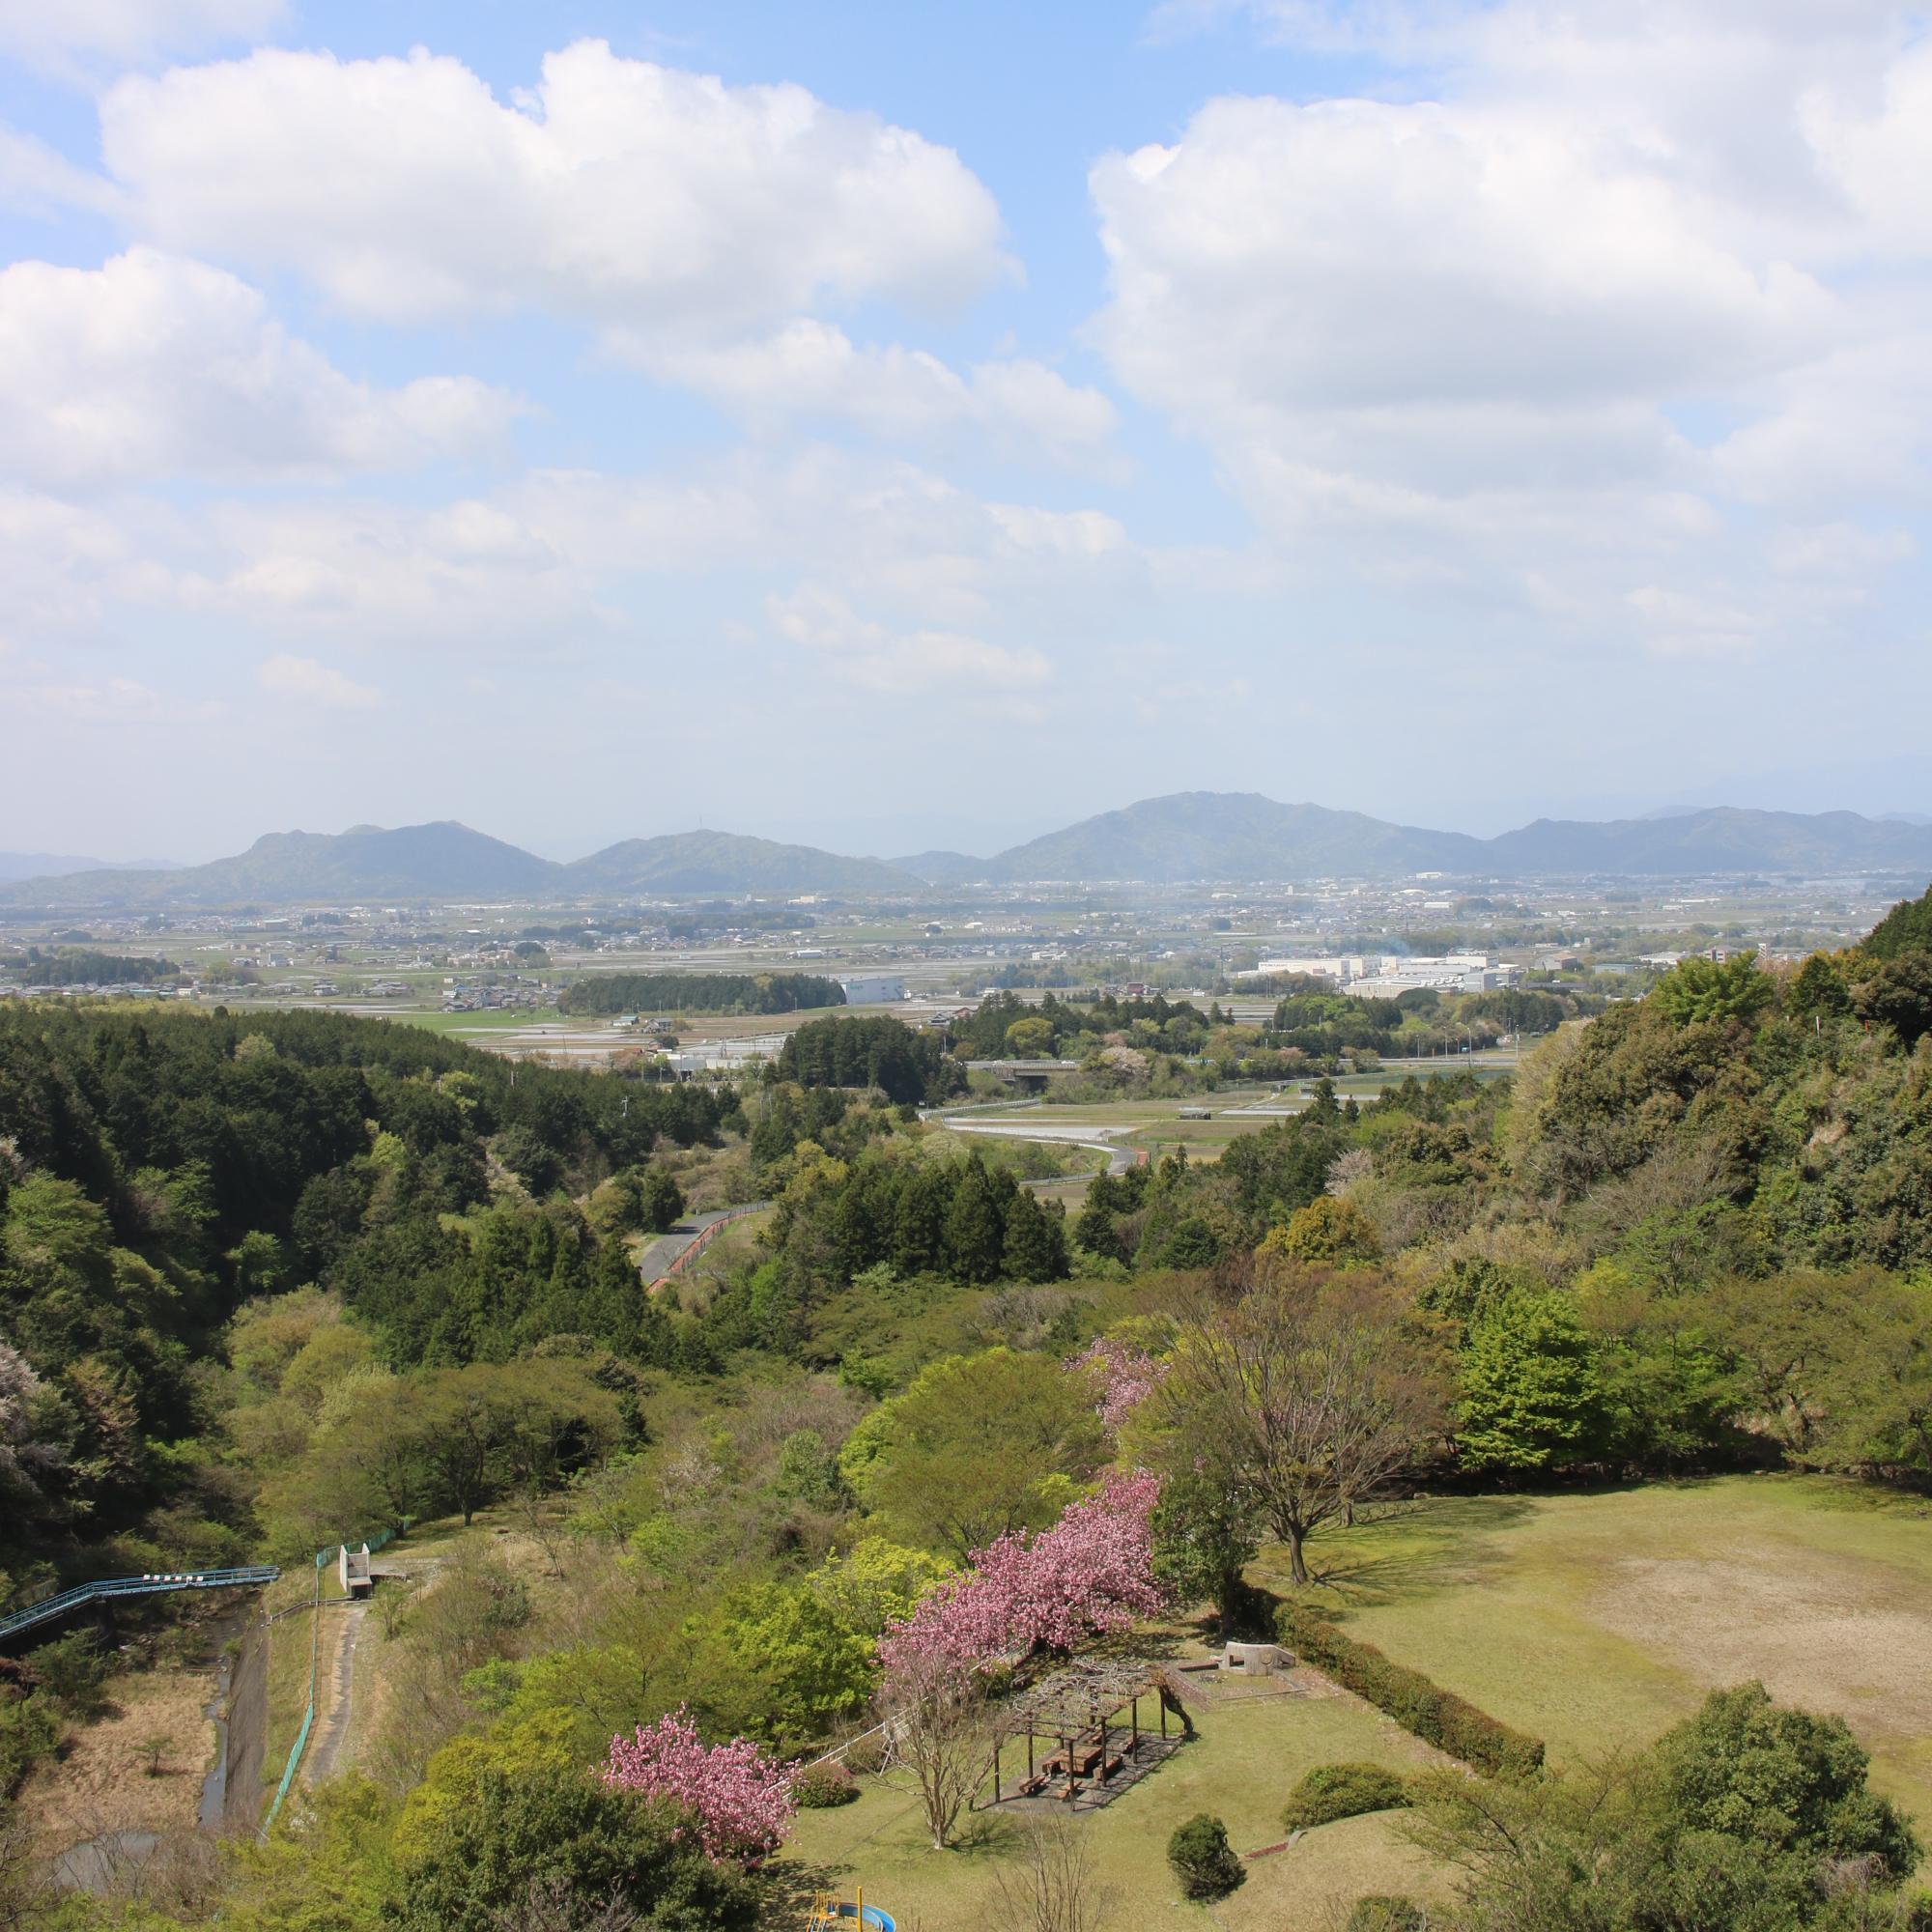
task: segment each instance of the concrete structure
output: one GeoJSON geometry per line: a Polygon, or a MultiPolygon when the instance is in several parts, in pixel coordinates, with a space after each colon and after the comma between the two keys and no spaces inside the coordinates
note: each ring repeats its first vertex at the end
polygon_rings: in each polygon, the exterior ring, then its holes
{"type": "Polygon", "coordinates": [[[366,1542],[354,1551],[345,1544],[339,1546],[338,1572],[342,1594],[346,1597],[367,1597],[372,1593],[371,1551],[366,1542]]]}
{"type": "Polygon", "coordinates": [[[989,1073],[995,1078],[1021,1091],[1042,1091],[1053,1074],[1077,1071],[1079,1063],[1071,1060],[984,1060],[966,1063],[969,1073],[975,1071],[989,1073]]]}
{"type": "Polygon", "coordinates": [[[1251,1676],[1268,1676],[1293,1666],[1293,1659],[1281,1646],[1270,1643],[1228,1642],[1218,1659],[1218,1667],[1222,1673],[1251,1676]]]}
{"type": "Polygon", "coordinates": [[[1434,956],[1362,953],[1350,955],[1284,956],[1262,960],[1255,969],[1235,973],[1236,981],[1293,975],[1320,980],[1350,995],[1364,998],[1396,998],[1403,992],[1418,988],[1462,992],[1497,990],[1518,983],[1520,968],[1497,962],[1488,955],[1471,953],[1434,956]]]}
{"type": "Polygon", "coordinates": [[[787,1036],[781,1032],[697,1043],[667,1053],[664,1058],[675,1071],[684,1076],[713,1072],[738,1072],[777,1057],[783,1047],[787,1036]]]}

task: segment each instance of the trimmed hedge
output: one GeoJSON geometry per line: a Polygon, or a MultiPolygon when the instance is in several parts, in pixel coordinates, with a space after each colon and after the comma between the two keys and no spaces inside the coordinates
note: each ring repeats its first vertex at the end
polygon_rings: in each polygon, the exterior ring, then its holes
{"type": "Polygon", "coordinates": [[[1304,1776],[1291,1795],[1281,1820],[1288,1831],[1307,1830],[1350,1817],[1405,1806],[1409,1803],[1406,1782],[1397,1773],[1368,1762],[1345,1762],[1315,1767],[1304,1776]]]}
{"type": "Polygon", "coordinates": [[[1377,1647],[1351,1639],[1338,1627],[1298,1605],[1283,1601],[1275,1616],[1280,1640],[1302,1659],[1379,1709],[1422,1740],[1489,1776],[1521,1778],[1535,1775],[1544,1763],[1545,1743],[1506,1726],[1417,1671],[1390,1661],[1377,1647]]]}

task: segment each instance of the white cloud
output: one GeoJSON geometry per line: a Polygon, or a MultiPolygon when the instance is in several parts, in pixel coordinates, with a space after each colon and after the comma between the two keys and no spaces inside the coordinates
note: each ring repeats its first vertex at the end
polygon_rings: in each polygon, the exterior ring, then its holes
{"type": "Polygon", "coordinates": [[[838,325],[800,317],[771,334],[753,339],[658,346],[617,338],[612,347],[659,378],[700,392],[756,426],[778,428],[799,419],[837,419],[894,439],[941,440],[963,430],[984,434],[997,447],[1069,463],[1091,463],[1116,431],[1117,412],[1101,391],[1072,384],[1037,360],[1022,358],[979,363],[962,375],[930,354],[896,345],[857,347],[838,325]]]}
{"type": "Polygon", "coordinates": [[[201,519],[199,552],[176,567],[154,598],[198,616],[228,618],[251,636],[346,638],[399,648],[499,651],[536,647],[553,653],[604,627],[594,597],[594,579],[509,509],[471,497],[426,511],[372,500],[221,503],[201,519]]]}
{"type": "Polygon", "coordinates": [[[74,165],[39,138],[0,125],[0,206],[37,216],[45,216],[71,208],[99,213],[115,213],[120,207],[120,195],[110,183],[74,165]]]}
{"type": "Polygon", "coordinates": [[[1093,330],[1123,384],[1205,442],[1273,545],[1309,577],[1336,571],[1517,610],[1645,649],[1742,649],[1813,620],[1816,609],[1775,585],[1746,505],[1856,524],[1876,491],[1923,497],[1932,340],[1932,227],[1912,188],[1931,159],[1932,63],[1886,0],[1821,9],[1791,0],[1522,0],[1489,4],[1211,3],[1160,10],[1168,31],[1244,13],[1280,40],[1385,66],[1387,99],[1210,100],[1172,143],[1103,157],[1090,177],[1110,264],[1110,297],[1093,330]]]}
{"type": "Polygon", "coordinates": [[[260,294],[222,270],[139,246],[91,271],[25,260],[0,270],[0,446],[12,473],[61,488],[184,475],[287,479],[413,466],[437,457],[472,455],[494,444],[518,408],[514,400],[469,378],[429,377],[387,390],[354,381],[271,319],[260,294]]]}
{"type": "Polygon", "coordinates": [[[1828,175],[1842,190],[1888,253],[1921,260],[1932,246],[1932,215],[1923,187],[1932,170],[1932,43],[1921,41],[1895,59],[1885,71],[1875,103],[1867,92],[1818,81],[1801,100],[1801,122],[1828,175]]]}
{"type": "Polygon", "coordinates": [[[764,331],[820,303],[888,296],[922,308],[952,306],[1009,270],[993,199],[953,152],[867,114],[832,108],[797,85],[743,86],[614,55],[604,42],[585,41],[546,56],[540,85],[505,105],[460,61],[417,51],[406,59],[342,61],[327,53],[262,50],[241,61],[122,79],[101,99],[102,151],[142,232],[171,246],[292,270],[312,279],[346,309],[393,321],[536,306],[656,342],[764,331]]]}
{"type": "Polygon", "coordinates": [[[381,694],[375,688],[353,681],[339,670],[310,658],[278,654],[264,661],[256,671],[259,684],[271,695],[330,710],[358,710],[375,708],[381,703],[381,694]]]}
{"type": "Polygon", "coordinates": [[[1050,681],[1052,668],[1037,649],[1001,646],[962,633],[926,628],[898,633],[876,620],[861,617],[844,597],[819,583],[806,583],[787,596],[772,595],[765,604],[768,619],[782,638],[819,652],[835,673],[849,682],[882,693],[908,694],[944,687],[958,687],[971,696],[986,698],[1037,688],[1050,681]]]}
{"type": "Polygon", "coordinates": [[[0,484],[0,581],[6,583],[6,596],[0,599],[0,650],[37,648],[48,640],[99,636],[106,607],[124,587],[138,583],[145,574],[140,560],[145,545],[165,548],[166,536],[149,526],[147,518],[112,517],[38,492],[0,484]]]}
{"type": "Polygon", "coordinates": [[[180,52],[231,41],[253,41],[272,31],[288,17],[285,0],[0,0],[0,52],[55,72],[72,72],[95,61],[121,64],[138,62],[167,51],[180,52]]]}

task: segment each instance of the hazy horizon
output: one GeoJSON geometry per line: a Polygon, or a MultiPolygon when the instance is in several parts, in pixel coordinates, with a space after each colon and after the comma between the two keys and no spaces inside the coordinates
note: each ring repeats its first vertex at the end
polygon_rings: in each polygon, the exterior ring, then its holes
{"type": "MultiPolygon", "coordinates": [[[[89,852],[65,855],[120,867],[188,867],[241,854],[265,836],[296,832],[336,836],[366,825],[385,830],[453,818],[475,831],[551,861],[568,864],[622,841],[710,831],[889,861],[929,851],[951,851],[986,858],[1084,820],[1144,802],[1144,798],[1123,798],[1099,804],[1075,815],[1016,820],[1004,834],[994,822],[979,821],[981,838],[909,836],[923,825],[943,833],[944,821],[918,815],[900,823],[895,843],[864,835],[864,821],[854,820],[844,831],[834,821],[822,837],[781,824],[710,823],[620,830],[588,842],[553,847],[495,825],[442,812],[425,820],[357,820],[343,824],[316,823],[266,826],[236,835],[231,842],[190,856],[89,852]]],[[[1405,821],[1418,829],[1491,838],[1543,818],[1590,822],[1665,818],[1716,808],[1739,808],[1738,800],[1705,798],[1625,811],[1532,811],[1506,821],[1467,824],[1405,821]]],[[[1832,811],[1857,807],[1743,806],[1749,810],[1832,811]]],[[[1932,820],[1932,813],[1871,810],[1861,815],[1932,820]]],[[[0,846],[8,854],[38,854],[50,848],[29,844],[0,846]]],[[[1327,801],[1281,798],[1276,803],[1327,805],[1327,801]]],[[[1333,810],[1356,810],[1362,808],[1336,806],[1333,810]]],[[[1201,792],[1233,789],[1203,786],[1201,792]]]]}

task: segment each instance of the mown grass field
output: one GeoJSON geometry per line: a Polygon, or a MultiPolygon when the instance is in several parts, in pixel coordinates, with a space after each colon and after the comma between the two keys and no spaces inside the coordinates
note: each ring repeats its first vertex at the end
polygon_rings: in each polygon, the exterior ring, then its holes
{"type": "MultiPolygon", "coordinates": [[[[1111,1804],[1081,1819],[1094,1851],[1096,1878],[1110,1897],[1100,1921],[1111,1932],[1199,1922],[1237,1932],[1318,1932],[1346,1916],[1348,1902],[1367,1891],[1420,1891],[1435,1882],[1420,1856],[1402,1839],[1390,1813],[1350,1820],[1312,1832],[1287,1851],[1252,1861],[1248,1883],[1211,1910],[1182,1902],[1164,1854],[1175,1827],[1204,1808],[1223,1816],[1236,1848],[1245,1853],[1281,1842],[1280,1813],[1291,1788],[1309,1768],[1339,1760],[1367,1760],[1412,1771],[1429,1755],[1411,1737],[1352,1697],[1338,1695],[1217,1706],[1196,1714],[1200,1736],[1111,1804]]],[[[862,1799],[838,1809],[802,1812],[782,1862],[804,1889],[817,1883],[850,1899],[857,1885],[906,1932],[962,1932],[1013,1922],[1000,1910],[999,1868],[1009,1864],[1019,1829],[1009,1813],[982,1813],[963,1820],[958,1849],[931,1851],[918,1798],[901,1773],[888,1779],[862,1778],[862,1799]]]]}
{"type": "MultiPolygon", "coordinates": [[[[1932,1827],[1932,1506],[1828,1479],[1755,1475],[1557,1496],[1438,1497],[1311,1546],[1323,1579],[1310,1597],[1350,1630],[1505,1720],[1546,1738],[1555,1766],[1620,1746],[1642,1744],[1694,1709],[1709,1690],[1759,1677],[1780,1700],[1843,1716],[1874,1755],[1874,1782],[1932,1827]]],[[[1293,1783],[1313,1765],[1353,1758],[1413,1768],[1428,1755],[1412,1738],[1352,1697],[1214,1706],[1199,1714],[1200,1739],[1085,1824],[1113,1899],[1102,1922],[1126,1932],[1196,1919],[1237,1931],[1329,1932],[1363,1892],[1425,1893],[1446,1883],[1404,1838],[1394,1813],[1321,1827],[1284,1853],[1253,1861],[1247,1885],[1212,1910],[1182,1903],[1164,1859],[1168,1834],[1197,1809],[1220,1814],[1242,1852],[1280,1841],[1279,1810],[1293,1783]]],[[[999,1921],[998,1869],[1011,1858],[1014,1827],[999,1816],[975,1818],[959,1851],[931,1853],[910,1787],[866,1778],[857,1804],[801,1815],[787,1857],[802,1877],[850,1893],[856,1882],[903,1927],[951,1932],[999,1921]]],[[[1268,1551],[1255,1573],[1282,1588],[1282,1570],[1268,1551]]]]}
{"type": "MultiPolygon", "coordinates": [[[[1932,1505],[1843,1481],[1760,1474],[1559,1496],[1440,1498],[1310,1546],[1325,1582],[1311,1598],[1355,1635],[1434,1677],[1500,1719],[1546,1738],[1553,1763],[1650,1738],[1693,1710],[1710,1690],[1759,1678],[1779,1700],[1844,1717],[1873,1754],[1875,1785],[1899,1800],[1932,1832],[1932,1505]]],[[[1286,1575],[1268,1552],[1258,1572],[1281,1588],[1286,1575]]]]}

